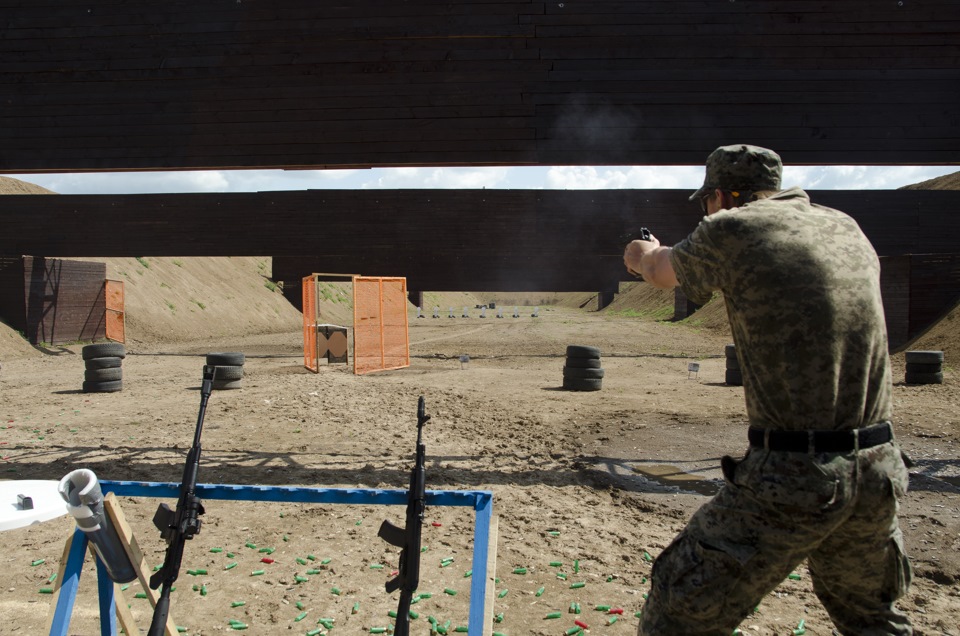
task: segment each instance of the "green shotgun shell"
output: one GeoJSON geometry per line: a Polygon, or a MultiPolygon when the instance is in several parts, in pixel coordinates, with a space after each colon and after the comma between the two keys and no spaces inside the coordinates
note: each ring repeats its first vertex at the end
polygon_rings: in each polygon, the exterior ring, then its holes
{"type": "Polygon", "coordinates": [[[352,608],[351,612],[352,614],[356,614],[359,612],[360,604],[359,602],[355,602],[352,608]]]}
{"type": "Polygon", "coordinates": [[[332,587],[331,589],[331,593],[335,595],[339,595],[341,594],[341,590],[337,587],[332,587]]]}
{"type": "Polygon", "coordinates": [[[580,614],[582,610],[580,604],[576,602],[571,602],[569,609],[569,613],[578,614],[580,614]]]}
{"type": "MultiPolygon", "coordinates": [[[[370,633],[385,633],[387,632],[387,628],[383,627],[373,627],[369,629],[370,633]]],[[[359,526],[359,521],[358,524],[359,526]]]]}
{"type": "MultiPolygon", "coordinates": [[[[408,615],[410,619],[415,620],[419,618],[419,613],[418,613],[411,609],[410,611],[409,609],[408,615]]],[[[396,613],[394,611],[394,617],[396,617],[396,613]]]]}
{"type": "Polygon", "coordinates": [[[194,575],[207,575],[207,573],[208,573],[206,569],[198,569],[194,570],[194,575]]]}
{"type": "Polygon", "coordinates": [[[466,571],[463,576],[464,578],[468,578],[472,576],[472,569],[466,571]]]}
{"type": "Polygon", "coordinates": [[[545,587],[542,586],[536,591],[535,596],[537,597],[541,597],[545,590],[545,587]]]}
{"type": "Polygon", "coordinates": [[[310,561],[316,561],[317,557],[316,556],[312,554],[308,554],[307,557],[310,561]]]}
{"type": "Polygon", "coordinates": [[[527,569],[522,567],[517,567],[519,568],[514,568],[513,573],[516,574],[524,575],[527,573],[527,569]]]}
{"type": "Polygon", "coordinates": [[[608,619],[607,623],[608,625],[612,625],[617,622],[618,618],[618,616],[613,616],[608,619]]]}
{"type": "Polygon", "coordinates": [[[457,633],[467,633],[468,631],[468,627],[466,626],[457,626],[453,631],[457,633]]]}
{"type": "Polygon", "coordinates": [[[582,632],[583,631],[581,627],[577,626],[576,626],[567,630],[565,633],[568,636],[574,636],[582,632]]]}
{"type": "Polygon", "coordinates": [[[502,589],[498,594],[498,598],[503,598],[507,595],[508,591],[508,589],[502,589]]]}
{"type": "Polygon", "coordinates": [[[497,623],[501,623],[504,619],[504,615],[503,613],[499,613],[494,617],[494,621],[497,623]]]}
{"type": "Polygon", "coordinates": [[[596,605],[594,609],[597,611],[601,611],[605,612],[610,610],[612,606],[608,605],[596,605]]]}
{"type": "Polygon", "coordinates": [[[570,589],[577,589],[585,587],[586,583],[584,582],[577,582],[570,585],[570,589]]]}
{"type": "Polygon", "coordinates": [[[205,584],[201,586],[200,591],[201,596],[206,596],[207,594],[207,587],[205,584]]]}
{"type": "Polygon", "coordinates": [[[306,632],[306,636],[318,636],[322,633],[322,629],[319,628],[306,632]]]}
{"type": "Polygon", "coordinates": [[[31,566],[37,566],[42,564],[45,563],[45,559],[37,559],[31,562],[31,566]]]}
{"type": "Polygon", "coordinates": [[[295,604],[295,605],[298,610],[302,610],[304,609],[304,605],[302,602],[298,601],[295,604]]]}
{"type": "Polygon", "coordinates": [[[210,551],[212,553],[221,553],[223,552],[223,548],[221,547],[213,547],[215,548],[211,548],[210,551]]]}
{"type": "Polygon", "coordinates": [[[294,622],[299,622],[303,620],[307,615],[307,612],[300,612],[294,620],[294,622]]]}
{"type": "Polygon", "coordinates": [[[44,587],[39,589],[39,594],[53,594],[54,591],[53,588],[44,587]]]}
{"type": "Polygon", "coordinates": [[[544,619],[558,619],[562,616],[561,612],[552,612],[545,615],[544,619]]]}
{"type": "Polygon", "coordinates": [[[241,630],[245,630],[248,628],[247,624],[241,622],[237,622],[235,623],[231,623],[230,626],[231,629],[241,631],[241,630]]]}
{"type": "Polygon", "coordinates": [[[234,568],[238,566],[238,562],[231,562],[224,567],[224,570],[229,570],[234,568]]]}
{"type": "Polygon", "coordinates": [[[130,584],[125,584],[121,585],[121,591],[126,591],[130,586],[130,584]]]}
{"type": "Polygon", "coordinates": [[[332,559],[329,558],[321,560],[321,565],[326,565],[330,563],[332,559]]]}
{"type": "Polygon", "coordinates": [[[788,575],[788,578],[792,580],[801,580],[801,575],[800,575],[796,573],[792,573],[788,575]]]}
{"type": "Polygon", "coordinates": [[[388,612],[388,616],[390,616],[392,618],[397,618],[398,615],[396,611],[392,610],[391,610],[389,611],[388,612]]]}
{"type": "Polygon", "coordinates": [[[547,535],[548,534],[553,537],[556,537],[560,535],[560,532],[558,531],[548,531],[547,535]]]}
{"type": "Polygon", "coordinates": [[[304,576],[296,575],[294,577],[295,582],[299,583],[303,583],[309,581],[309,578],[304,576]]]}
{"type": "Polygon", "coordinates": [[[422,599],[428,599],[432,597],[432,593],[427,592],[423,592],[425,593],[418,594],[418,597],[422,599]]]}
{"type": "Polygon", "coordinates": [[[317,569],[310,569],[306,571],[307,576],[308,575],[316,575],[320,573],[321,571],[317,569]]]}
{"type": "Polygon", "coordinates": [[[307,564],[307,560],[301,557],[296,557],[296,562],[301,565],[305,565],[307,564]]]}
{"type": "Polygon", "coordinates": [[[453,596],[457,595],[457,591],[450,588],[445,588],[443,593],[449,594],[447,595],[453,596]]]}
{"type": "Polygon", "coordinates": [[[264,574],[265,572],[265,570],[261,570],[263,569],[259,570],[256,570],[251,573],[251,576],[259,576],[264,574]]]}
{"type": "Polygon", "coordinates": [[[653,560],[653,559],[650,554],[646,551],[644,551],[643,556],[644,560],[649,562],[653,560]]]}
{"type": "Polygon", "coordinates": [[[562,573],[557,573],[556,577],[562,580],[567,580],[567,576],[566,574],[561,572],[562,573]]]}
{"type": "Polygon", "coordinates": [[[574,561],[574,573],[579,573],[580,568],[579,565],[579,561],[578,559],[574,561]]]}
{"type": "Polygon", "coordinates": [[[552,567],[560,567],[563,565],[561,561],[552,561],[548,564],[552,567]]]}
{"type": "Polygon", "coordinates": [[[231,604],[231,608],[233,608],[240,607],[245,605],[245,601],[233,601],[231,604]]]}
{"type": "Polygon", "coordinates": [[[47,580],[48,583],[52,583],[56,580],[57,576],[57,573],[53,573],[47,580]]]}
{"type": "Polygon", "coordinates": [[[260,548],[259,551],[260,553],[271,554],[275,552],[275,548],[270,547],[266,547],[264,548],[260,548]]]}
{"type": "Polygon", "coordinates": [[[372,569],[381,570],[385,567],[381,564],[370,564],[369,568],[372,569]]]}
{"type": "Polygon", "coordinates": [[[247,547],[251,549],[256,549],[257,547],[256,543],[248,542],[244,545],[247,547]]]}
{"type": "Polygon", "coordinates": [[[146,599],[147,597],[146,593],[144,592],[139,592],[134,595],[135,598],[142,599],[146,599]]]}

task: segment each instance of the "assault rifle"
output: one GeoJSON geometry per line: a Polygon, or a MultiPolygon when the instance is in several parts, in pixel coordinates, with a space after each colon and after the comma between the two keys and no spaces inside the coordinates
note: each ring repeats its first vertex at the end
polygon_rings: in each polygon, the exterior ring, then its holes
{"type": "Polygon", "coordinates": [[[201,522],[198,516],[204,514],[202,502],[195,494],[201,449],[200,440],[207,402],[211,393],[216,371],[216,366],[204,366],[201,390],[201,400],[193,445],[188,454],[181,483],[179,497],[175,511],[170,509],[166,503],[161,503],[154,516],[153,523],[161,532],[161,536],[168,544],[164,562],[160,570],[153,574],[149,581],[150,588],[155,590],[162,584],[163,588],[155,608],[148,636],[162,636],[169,611],[171,587],[179,576],[185,541],[193,538],[200,530],[201,522]]]}
{"type": "Polygon", "coordinates": [[[397,613],[397,621],[394,630],[394,636],[409,636],[409,615],[412,597],[419,584],[419,574],[421,543],[421,532],[425,508],[425,447],[422,441],[422,428],[431,417],[425,414],[425,400],[421,395],[418,402],[418,411],[416,457],[415,465],[411,473],[406,514],[406,529],[401,529],[385,519],[377,534],[390,544],[402,548],[399,564],[399,573],[397,577],[386,582],[385,588],[388,593],[401,589],[397,613]]]}

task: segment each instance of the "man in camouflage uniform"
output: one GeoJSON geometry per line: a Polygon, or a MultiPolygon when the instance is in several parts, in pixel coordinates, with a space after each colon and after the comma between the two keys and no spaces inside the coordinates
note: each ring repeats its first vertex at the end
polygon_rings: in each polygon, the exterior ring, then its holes
{"type": "Polygon", "coordinates": [[[687,526],[656,560],[638,634],[642,636],[728,635],[785,578],[807,559],[815,592],[843,635],[912,635],[910,620],[893,606],[909,587],[911,572],[898,524],[898,502],[905,494],[909,475],[891,429],[891,382],[877,255],[854,221],[839,211],[812,204],[799,187],[780,191],[781,157],[767,149],[737,144],[716,149],[707,159],[705,184],[692,196],[707,214],[693,233],[672,248],[661,246],[655,238],[630,243],[623,254],[626,267],[661,289],[679,286],[691,301],[704,304],[716,290],[723,293],[743,380],[749,424],[749,449],[742,460],[723,457],[724,486],[718,495],[694,514],[687,526]]]}

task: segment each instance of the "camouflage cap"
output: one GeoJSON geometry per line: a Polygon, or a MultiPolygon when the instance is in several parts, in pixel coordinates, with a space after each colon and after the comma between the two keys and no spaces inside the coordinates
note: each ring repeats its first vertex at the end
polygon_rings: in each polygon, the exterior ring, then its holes
{"type": "Polygon", "coordinates": [[[740,190],[754,192],[780,189],[782,169],[781,159],[777,153],[765,148],[742,144],[719,147],[710,154],[706,161],[706,174],[703,186],[690,196],[690,201],[695,200],[713,190],[736,191],[740,190]]]}

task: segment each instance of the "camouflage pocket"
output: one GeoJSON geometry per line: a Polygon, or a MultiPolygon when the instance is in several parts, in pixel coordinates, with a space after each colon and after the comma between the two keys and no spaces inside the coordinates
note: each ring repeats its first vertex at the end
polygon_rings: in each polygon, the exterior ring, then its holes
{"type": "Polygon", "coordinates": [[[684,534],[667,549],[657,560],[654,577],[663,576],[668,581],[664,593],[671,614],[687,617],[708,626],[717,621],[723,621],[726,616],[728,596],[737,589],[744,573],[746,564],[755,552],[750,548],[742,546],[735,551],[713,547],[684,534]]]}
{"type": "Polygon", "coordinates": [[[750,491],[754,499],[768,507],[796,514],[814,514],[835,510],[846,505],[852,496],[853,473],[854,463],[844,456],[834,456],[828,461],[821,461],[818,457],[803,453],[769,452],[764,455],[760,464],[747,471],[738,469],[737,484],[750,491]]]}
{"type": "Polygon", "coordinates": [[[901,530],[897,530],[891,538],[887,551],[888,557],[884,580],[884,585],[881,591],[881,599],[885,602],[894,602],[906,594],[912,581],[912,568],[905,552],[901,530]]]}

